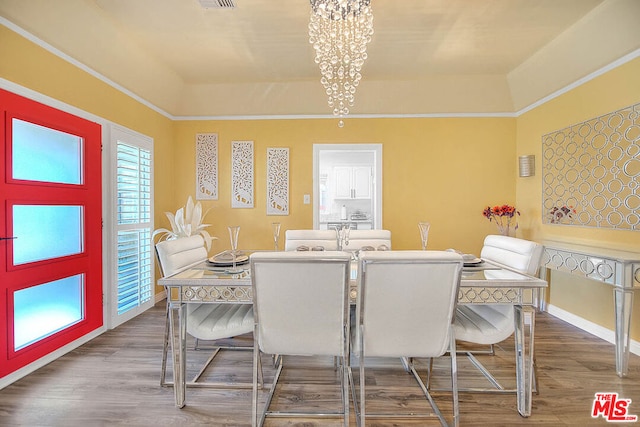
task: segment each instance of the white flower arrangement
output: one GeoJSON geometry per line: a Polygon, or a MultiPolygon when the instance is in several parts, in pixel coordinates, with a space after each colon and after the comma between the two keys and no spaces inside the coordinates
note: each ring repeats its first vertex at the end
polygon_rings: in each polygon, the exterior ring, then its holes
{"type": "Polygon", "coordinates": [[[160,240],[164,239],[169,240],[200,234],[204,240],[208,251],[211,247],[212,240],[217,240],[217,237],[213,237],[204,229],[211,225],[202,223],[208,211],[208,209],[203,215],[200,201],[194,204],[190,195],[186,205],[177,210],[175,214],[168,212],[165,213],[171,225],[171,230],[164,228],[157,229],[153,232],[152,239],[157,235],[161,234],[160,240]]]}

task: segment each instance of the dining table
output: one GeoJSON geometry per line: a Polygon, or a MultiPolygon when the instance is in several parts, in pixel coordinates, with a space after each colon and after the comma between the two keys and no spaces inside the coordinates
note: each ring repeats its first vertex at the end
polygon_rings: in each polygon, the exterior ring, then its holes
{"type": "MultiPolygon", "coordinates": [[[[514,310],[517,409],[521,416],[526,417],[531,416],[533,386],[535,318],[539,292],[547,286],[547,282],[543,279],[525,274],[486,260],[479,262],[465,265],[462,271],[458,299],[458,305],[475,304],[511,304],[514,310]]],[[[233,274],[229,273],[227,268],[217,266],[206,260],[195,264],[173,275],[162,278],[157,282],[166,288],[170,325],[170,336],[174,382],[175,403],[178,408],[184,407],[186,400],[186,305],[191,304],[214,303],[237,304],[252,303],[252,285],[249,264],[240,265],[242,272],[233,274]]],[[[357,296],[357,260],[355,256],[351,266],[351,278],[349,288],[350,303],[355,304],[357,296]]]]}

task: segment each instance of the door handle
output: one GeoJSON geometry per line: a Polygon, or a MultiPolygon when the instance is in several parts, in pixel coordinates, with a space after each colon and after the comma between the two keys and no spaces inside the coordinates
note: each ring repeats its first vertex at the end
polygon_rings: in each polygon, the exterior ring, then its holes
{"type": "Polygon", "coordinates": [[[0,240],[12,240],[18,238],[16,237],[0,237],[0,240]]]}

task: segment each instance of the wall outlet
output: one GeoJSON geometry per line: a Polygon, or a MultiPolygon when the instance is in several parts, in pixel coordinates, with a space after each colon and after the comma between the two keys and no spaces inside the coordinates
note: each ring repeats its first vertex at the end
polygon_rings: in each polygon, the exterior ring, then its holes
{"type": "Polygon", "coordinates": [[[303,203],[306,204],[310,204],[310,195],[306,194],[303,197],[303,203]]]}

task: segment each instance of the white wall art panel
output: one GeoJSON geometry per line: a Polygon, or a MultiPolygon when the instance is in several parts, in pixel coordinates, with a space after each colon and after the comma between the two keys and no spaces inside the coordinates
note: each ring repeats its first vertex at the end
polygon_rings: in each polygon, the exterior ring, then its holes
{"type": "Polygon", "coordinates": [[[215,133],[201,133],[196,135],[196,200],[218,200],[218,135],[215,133]]]}
{"type": "Polygon", "coordinates": [[[254,164],[253,141],[232,141],[232,187],[231,208],[254,208],[254,164]]]}
{"type": "Polygon", "coordinates": [[[267,148],[267,215],[289,215],[289,148],[267,148]]]}

